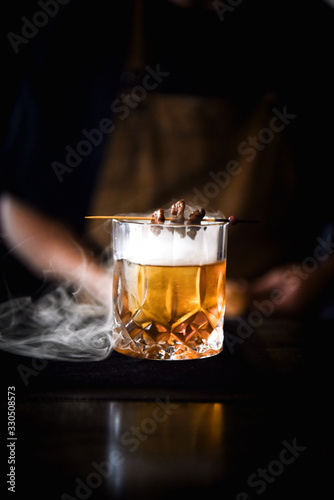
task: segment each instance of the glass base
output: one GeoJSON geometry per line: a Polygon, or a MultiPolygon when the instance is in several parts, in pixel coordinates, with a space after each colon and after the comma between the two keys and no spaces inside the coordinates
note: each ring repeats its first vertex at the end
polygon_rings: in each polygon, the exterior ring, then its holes
{"type": "Polygon", "coordinates": [[[120,338],[115,342],[115,350],[120,353],[129,356],[143,359],[162,360],[186,360],[201,359],[214,356],[220,353],[223,349],[223,344],[224,334],[222,328],[218,328],[210,334],[210,339],[200,341],[197,337],[196,341],[181,342],[179,338],[171,334],[167,340],[162,340],[155,342],[150,338],[148,339],[144,334],[141,338],[134,340],[130,339],[120,338]]]}

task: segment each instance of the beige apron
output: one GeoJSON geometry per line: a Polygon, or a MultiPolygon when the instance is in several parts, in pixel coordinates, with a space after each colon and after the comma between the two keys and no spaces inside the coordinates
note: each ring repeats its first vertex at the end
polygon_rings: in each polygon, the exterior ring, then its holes
{"type": "MultiPolygon", "coordinates": [[[[162,94],[157,91],[149,91],[136,108],[130,110],[126,118],[114,120],[115,128],[110,135],[104,159],[90,211],[91,215],[111,215],[119,213],[150,212],[158,208],[169,206],[178,199],[183,198],[196,208],[205,208],[207,212],[220,211],[228,216],[233,214],[241,218],[260,219],[260,225],[238,225],[230,228],[228,252],[228,275],[235,278],[247,278],[256,276],[276,264],[286,247],[281,221],[288,197],[292,196],[295,178],[293,168],[284,133],[286,125],[275,114],[275,94],[267,93],[250,110],[222,98],[191,95],[162,94]]],[[[102,246],[110,245],[110,225],[100,221],[90,221],[87,226],[91,237],[102,246]]],[[[129,64],[136,69],[144,64],[142,56],[142,44],[138,42],[129,64]]],[[[132,90],[128,88],[121,90],[120,95],[132,90]]],[[[134,37],[141,38],[136,29],[134,37]]]]}

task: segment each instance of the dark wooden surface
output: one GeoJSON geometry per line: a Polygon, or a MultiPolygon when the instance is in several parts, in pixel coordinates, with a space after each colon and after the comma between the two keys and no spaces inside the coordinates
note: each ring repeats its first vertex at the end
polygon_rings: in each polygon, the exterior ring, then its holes
{"type": "MultiPolygon", "coordinates": [[[[173,362],[138,361],[113,353],[109,359],[95,363],[77,363],[36,360],[2,352],[0,357],[3,368],[2,401],[6,410],[6,386],[15,385],[17,394],[16,417],[16,498],[53,499],[131,499],[180,498],[194,493],[231,500],[304,498],[309,494],[318,499],[327,498],[331,482],[332,430],[332,370],[331,339],[333,332],[333,322],[312,323],[277,321],[267,321],[247,335],[240,322],[227,322],[225,330],[229,337],[222,354],[208,360],[173,362]],[[32,370],[22,377],[22,365],[32,370]]],[[[6,443],[2,438],[2,455],[7,456],[6,443]]],[[[4,463],[2,478],[9,465],[4,463]]]]}

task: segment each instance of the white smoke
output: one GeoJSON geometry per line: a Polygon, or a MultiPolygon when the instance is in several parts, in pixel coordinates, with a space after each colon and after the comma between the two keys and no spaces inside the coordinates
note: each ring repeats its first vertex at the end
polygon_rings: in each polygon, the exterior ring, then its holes
{"type": "Polygon", "coordinates": [[[0,349],[14,353],[39,358],[66,360],[90,361],[105,359],[113,349],[114,343],[112,332],[114,322],[112,312],[107,310],[104,306],[93,303],[82,302],[65,286],[58,286],[35,301],[30,297],[24,297],[16,298],[0,304],[0,349]]]}

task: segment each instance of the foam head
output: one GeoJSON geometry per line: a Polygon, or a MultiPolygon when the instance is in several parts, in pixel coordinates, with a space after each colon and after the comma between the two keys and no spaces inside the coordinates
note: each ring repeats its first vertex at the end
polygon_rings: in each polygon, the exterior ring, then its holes
{"type": "Polygon", "coordinates": [[[162,225],[155,225],[144,223],[113,221],[113,235],[114,255],[117,260],[125,259],[131,262],[143,265],[180,266],[211,264],[223,259],[225,255],[225,235],[226,227],[218,224],[207,224],[199,226],[182,226],[169,223],[162,225]]]}

